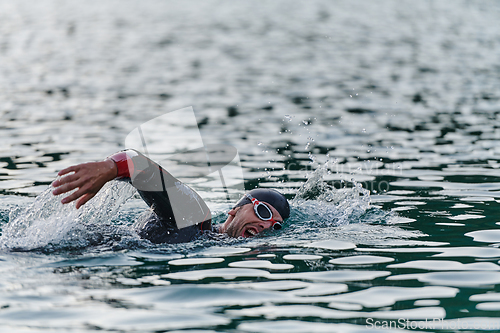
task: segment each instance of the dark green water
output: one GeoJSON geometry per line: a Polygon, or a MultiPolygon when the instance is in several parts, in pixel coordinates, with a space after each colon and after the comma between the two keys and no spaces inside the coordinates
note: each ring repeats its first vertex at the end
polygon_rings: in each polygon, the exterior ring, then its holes
{"type": "MultiPolygon", "coordinates": [[[[371,332],[377,326],[409,331],[500,331],[500,222],[497,211],[500,198],[500,65],[500,7],[495,1],[294,1],[265,3],[208,1],[200,2],[56,1],[18,2],[0,1],[0,332],[226,332],[371,332]],[[76,163],[99,160],[124,147],[125,136],[139,124],[185,106],[193,106],[203,135],[238,148],[247,187],[279,187],[292,201],[292,214],[284,230],[269,232],[252,239],[204,238],[185,245],[154,245],[137,237],[131,226],[147,207],[125,184],[113,183],[81,211],[62,205],[46,191],[59,170],[76,163]]],[[[201,179],[194,187],[205,197],[220,223],[231,206],[210,189],[210,181],[201,179]]]]}

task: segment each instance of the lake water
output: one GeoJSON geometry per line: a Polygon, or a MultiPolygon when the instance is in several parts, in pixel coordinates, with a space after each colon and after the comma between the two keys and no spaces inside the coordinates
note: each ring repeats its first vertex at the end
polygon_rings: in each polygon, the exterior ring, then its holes
{"type": "MultiPolygon", "coordinates": [[[[500,201],[500,3],[493,1],[276,1],[271,3],[207,1],[0,1],[0,332],[371,332],[375,327],[414,331],[500,331],[500,216],[497,211],[500,201]],[[147,207],[129,187],[116,181],[80,210],[61,205],[47,190],[59,170],[72,164],[101,159],[123,148],[125,137],[136,125],[185,106],[193,106],[203,135],[238,148],[247,188],[262,187],[280,188],[292,202],[292,214],[284,228],[251,239],[203,238],[188,244],[154,245],[137,237],[131,226],[147,207]]],[[[200,180],[194,187],[209,199],[215,222],[222,222],[230,206],[200,180]]]]}

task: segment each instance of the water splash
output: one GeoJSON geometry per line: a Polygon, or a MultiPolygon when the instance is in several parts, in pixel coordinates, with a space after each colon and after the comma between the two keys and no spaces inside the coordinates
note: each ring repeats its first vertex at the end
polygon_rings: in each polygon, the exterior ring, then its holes
{"type": "Polygon", "coordinates": [[[319,167],[309,175],[308,180],[298,189],[294,199],[290,201],[291,207],[291,216],[285,223],[285,227],[278,232],[271,231],[258,236],[253,239],[244,239],[245,246],[259,246],[272,244],[274,246],[297,246],[297,244],[306,244],[316,240],[337,240],[346,241],[356,244],[368,244],[372,245],[393,243],[402,244],[413,244],[415,238],[426,236],[426,234],[414,231],[407,231],[391,224],[390,221],[397,215],[391,211],[387,211],[371,205],[371,198],[368,190],[363,188],[360,184],[353,180],[345,181],[345,187],[338,189],[331,185],[325,180],[325,176],[329,173],[331,161],[319,167]]]}
{"type": "Polygon", "coordinates": [[[0,248],[26,251],[55,245],[59,247],[69,246],[79,248],[101,242],[106,237],[105,232],[99,232],[102,226],[108,224],[116,213],[121,205],[135,193],[135,189],[124,182],[114,181],[106,184],[96,196],[83,206],[77,210],[74,203],[64,205],[60,203],[61,197],[52,195],[52,187],[48,188],[38,196],[28,207],[14,209],[9,216],[9,221],[3,228],[0,238],[0,248]]]}
{"type": "MultiPolygon", "coordinates": [[[[10,214],[8,223],[4,225],[0,239],[0,249],[28,251],[40,249],[44,251],[78,249],[104,244],[106,249],[108,245],[118,244],[129,249],[130,243],[121,239],[133,239],[132,245],[147,248],[190,253],[195,249],[208,247],[218,244],[231,245],[238,244],[242,240],[223,237],[202,238],[190,244],[153,245],[145,241],[140,241],[132,226],[137,216],[128,216],[124,225],[111,222],[121,205],[135,194],[135,189],[124,182],[115,182],[109,183],[89,202],[76,211],[74,203],[65,205],[60,204],[61,197],[53,196],[50,188],[43,192],[27,208],[19,208],[10,214]]],[[[337,189],[326,182],[324,178],[329,169],[327,163],[312,173],[291,202],[292,210],[288,227],[276,236],[280,242],[295,241],[299,238],[306,240],[328,237],[332,237],[335,227],[363,221],[373,224],[373,215],[377,220],[388,214],[370,214],[375,208],[371,207],[369,192],[353,180],[352,187],[337,189]]],[[[268,240],[274,239],[267,234],[262,234],[268,240]]]]}
{"type": "Polygon", "coordinates": [[[369,191],[363,188],[360,184],[351,179],[352,187],[346,187],[338,189],[324,181],[324,177],[329,169],[329,162],[327,162],[312,173],[311,175],[298,191],[291,203],[297,209],[304,212],[306,216],[321,216],[320,220],[324,221],[328,224],[333,224],[337,225],[349,223],[353,219],[366,212],[370,207],[370,198],[369,191]]]}

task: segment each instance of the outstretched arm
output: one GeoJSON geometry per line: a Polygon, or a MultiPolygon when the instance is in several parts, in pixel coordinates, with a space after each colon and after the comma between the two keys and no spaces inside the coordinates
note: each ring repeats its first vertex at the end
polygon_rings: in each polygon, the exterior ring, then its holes
{"type": "Polygon", "coordinates": [[[112,159],[107,159],[103,161],[84,163],[69,167],[62,170],[57,174],[60,176],[65,176],[53,182],[51,186],[55,187],[52,194],[57,195],[66,193],[78,188],[75,192],[64,198],[60,201],[64,204],[77,200],[76,205],[77,209],[94,197],[103,186],[107,182],[116,178],[118,174],[118,169],[116,164],[112,159]]]}
{"type": "Polygon", "coordinates": [[[111,155],[105,161],[85,163],[69,167],[60,171],[58,175],[63,177],[55,181],[51,186],[55,187],[52,194],[57,195],[77,190],[60,201],[64,204],[69,203],[75,200],[77,209],[94,197],[106,182],[116,179],[122,179],[129,182],[136,188],[143,199],[153,210],[165,225],[174,225],[179,229],[195,224],[201,224],[199,229],[211,229],[211,211],[200,196],[192,189],[181,182],[149,158],[134,150],[129,149],[111,155]]]}
{"type": "Polygon", "coordinates": [[[154,229],[143,228],[140,233],[141,237],[149,239],[154,242],[181,242],[190,240],[201,230],[211,230],[211,214],[207,205],[197,193],[174,177],[153,161],[136,151],[132,150],[126,150],[111,155],[105,161],[85,163],[69,167],[60,171],[57,175],[64,176],[52,184],[55,188],[52,194],[57,195],[78,189],[60,201],[64,204],[76,200],[77,209],[94,197],[106,182],[116,179],[122,179],[131,183],[138,191],[140,195],[151,208],[159,219],[161,224],[153,223],[154,229]]]}

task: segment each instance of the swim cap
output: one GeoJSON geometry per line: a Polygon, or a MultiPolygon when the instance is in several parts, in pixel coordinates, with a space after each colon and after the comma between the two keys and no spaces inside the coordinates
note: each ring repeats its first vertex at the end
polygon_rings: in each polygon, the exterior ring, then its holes
{"type": "MultiPolygon", "coordinates": [[[[289,204],[287,200],[284,195],[277,191],[273,189],[254,189],[248,192],[248,193],[259,201],[263,201],[272,205],[280,214],[284,221],[290,214],[290,209],[289,204]]],[[[245,196],[239,200],[234,207],[234,208],[242,206],[251,203],[251,200],[245,196]]]]}

